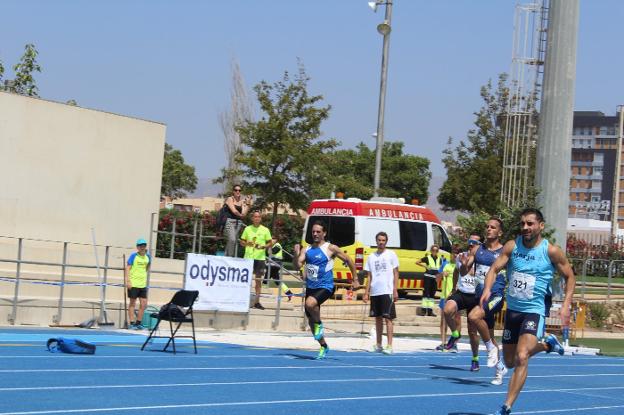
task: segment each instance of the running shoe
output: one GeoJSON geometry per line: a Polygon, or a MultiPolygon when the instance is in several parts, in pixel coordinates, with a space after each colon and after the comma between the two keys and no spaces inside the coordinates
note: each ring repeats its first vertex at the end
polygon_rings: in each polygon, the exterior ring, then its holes
{"type": "Polygon", "coordinates": [[[329,350],[329,348],[326,344],[326,346],[321,346],[317,356],[316,359],[317,360],[321,360],[325,358],[329,350]]]}
{"type": "Polygon", "coordinates": [[[128,330],[136,330],[136,325],[134,324],[129,324],[128,326],[128,330]]]}
{"type": "Polygon", "coordinates": [[[437,351],[445,351],[445,344],[441,343],[443,344],[438,345],[435,349],[437,351]]]}
{"type": "Polygon", "coordinates": [[[511,410],[505,405],[503,405],[500,409],[493,414],[494,415],[509,415],[511,414],[511,410]]]}
{"type": "Polygon", "coordinates": [[[503,381],[504,376],[507,374],[508,370],[504,365],[501,367],[497,366],[496,371],[495,377],[492,379],[491,384],[496,385],[501,385],[503,381]]]}
{"type": "Polygon", "coordinates": [[[135,325],[134,329],[137,330],[143,330],[147,328],[141,324],[137,324],[139,325],[135,325]]]}
{"type": "Polygon", "coordinates": [[[393,350],[391,346],[385,346],[387,347],[383,348],[382,353],[386,355],[389,355],[393,354],[393,350]]]}
{"type": "Polygon", "coordinates": [[[370,350],[370,352],[375,353],[381,353],[383,349],[382,348],[380,345],[374,345],[370,350]]]}
{"type": "Polygon", "coordinates": [[[456,348],[456,344],[461,337],[461,335],[457,337],[455,337],[451,335],[445,347],[446,350],[450,350],[455,346],[456,348]]]}
{"type": "Polygon", "coordinates": [[[322,323],[315,323],[314,326],[314,339],[318,341],[319,340],[323,337],[324,333],[324,328],[322,323]]]}
{"type": "Polygon", "coordinates": [[[479,362],[474,360],[471,362],[471,366],[470,371],[472,372],[476,372],[480,370],[479,363],[479,362]]]}
{"type": "Polygon", "coordinates": [[[260,302],[254,304],[253,308],[261,310],[265,310],[265,308],[260,302]]]}
{"type": "Polygon", "coordinates": [[[499,349],[496,347],[494,347],[488,351],[488,356],[487,365],[488,367],[492,367],[496,366],[496,365],[499,360],[499,349]]]}
{"type": "Polygon", "coordinates": [[[559,354],[559,355],[563,355],[565,351],[564,348],[558,340],[556,336],[552,334],[549,334],[545,340],[545,344],[546,343],[550,346],[550,350],[546,352],[548,353],[555,352],[559,354]]]}
{"type": "Polygon", "coordinates": [[[457,344],[455,344],[449,349],[447,349],[445,350],[451,353],[458,353],[458,349],[457,344]]]}

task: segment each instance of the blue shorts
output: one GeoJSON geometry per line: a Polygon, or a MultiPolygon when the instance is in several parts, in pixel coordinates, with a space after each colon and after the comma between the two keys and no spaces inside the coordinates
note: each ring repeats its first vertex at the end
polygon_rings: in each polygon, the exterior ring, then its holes
{"type": "MultiPolygon", "coordinates": [[[[501,311],[503,307],[504,303],[504,286],[501,291],[500,286],[497,277],[497,281],[492,288],[490,297],[489,297],[488,301],[484,304],[485,320],[487,323],[489,329],[493,329],[495,325],[495,314],[501,311]]],[[[478,284],[475,289],[475,295],[479,300],[481,296],[483,291],[483,285],[478,284]]]]}
{"type": "Polygon", "coordinates": [[[439,301],[439,307],[442,311],[444,308],[446,300],[442,298],[439,301]]]}

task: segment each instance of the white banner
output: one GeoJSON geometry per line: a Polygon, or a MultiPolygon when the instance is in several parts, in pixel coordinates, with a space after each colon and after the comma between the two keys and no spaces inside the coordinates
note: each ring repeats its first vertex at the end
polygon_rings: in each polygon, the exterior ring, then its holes
{"type": "Polygon", "coordinates": [[[194,254],[187,254],[187,260],[185,274],[185,290],[199,290],[199,297],[194,306],[194,310],[210,310],[240,312],[248,312],[249,308],[251,283],[253,278],[253,260],[229,257],[194,254]]]}

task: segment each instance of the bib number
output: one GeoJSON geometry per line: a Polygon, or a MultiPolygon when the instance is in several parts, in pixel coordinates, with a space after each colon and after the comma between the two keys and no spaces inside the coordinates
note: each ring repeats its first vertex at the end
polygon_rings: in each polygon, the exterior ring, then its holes
{"type": "Polygon", "coordinates": [[[305,269],[306,279],[312,281],[318,281],[319,267],[318,265],[306,264],[305,269]]]}
{"type": "Polygon", "coordinates": [[[482,285],[484,284],[485,278],[490,268],[490,266],[483,265],[479,263],[476,267],[475,272],[475,280],[477,284],[482,285]]]}
{"type": "Polygon", "coordinates": [[[509,287],[508,291],[509,295],[517,299],[522,300],[529,300],[533,298],[533,294],[535,286],[536,277],[529,274],[518,272],[513,272],[509,283],[509,287]]]}

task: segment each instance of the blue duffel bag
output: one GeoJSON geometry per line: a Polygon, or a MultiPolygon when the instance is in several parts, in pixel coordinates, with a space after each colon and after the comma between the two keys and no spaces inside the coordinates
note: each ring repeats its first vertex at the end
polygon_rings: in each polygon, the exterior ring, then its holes
{"type": "Polygon", "coordinates": [[[95,345],[76,339],[59,337],[61,338],[52,338],[47,341],[47,347],[48,351],[53,352],[59,352],[75,354],[94,354],[96,349],[95,345]]]}

